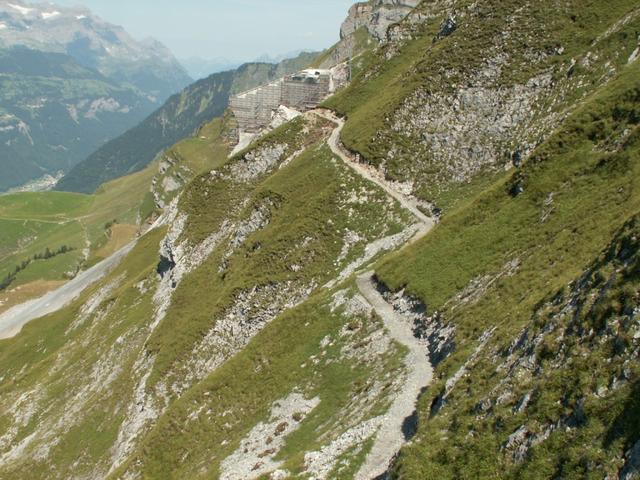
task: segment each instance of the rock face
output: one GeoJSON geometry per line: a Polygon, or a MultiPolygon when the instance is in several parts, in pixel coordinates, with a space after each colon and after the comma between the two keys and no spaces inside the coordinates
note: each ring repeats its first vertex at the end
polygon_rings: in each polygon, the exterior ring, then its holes
{"type": "Polygon", "coordinates": [[[360,28],[368,25],[371,19],[373,8],[370,3],[356,3],[350,8],[348,16],[341,26],[340,37],[343,40],[352,35],[360,28]]]}
{"type": "MultiPolygon", "coordinates": [[[[369,123],[376,118],[382,119],[368,138],[343,138],[348,148],[362,154],[366,161],[380,167],[383,173],[393,180],[414,181],[422,199],[438,205],[439,197],[459,185],[467,184],[480,174],[498,172],[510,166],[513,152],[519,151],[517,163],[522,163],[536,146],[546,139],[571,111],[574,105],[574,94],[586,95],[593,87],[607,82],[615,72],[605,46],[636,14],[632,14],[595,39],[591,49],[586,49],[569,58],[558,36],[546,35],[559,45],[548,49],[536,31],[528,11],[519,11],[503,17],[496,28],[487,29],[483,19],[484,11],[477,3],[466,4],[448,0],[421,3],[412,10],[405,4],[362,3],[355,5],[343,27],[343,36],[365,26],[372,36],[380,41],[379,25],[386,25],[387,31],[379,51],[387,60],[402,54],[403,48],[424,34],[426,28],[432,29],[433,54],[430,49],[402,74],[415,81],[416,88],[408,88],[382,112],[362,122],[369,123]],[[476,52],[460,64],[453,59],[464,56],[462,50],[476,52]],[[482,46],[468,42],[469,38],[482,38],[482,46]],[[389,25],[391,20],[404,15],[403,19],[389,25]]],[[[630,39],[634,48],[621,48],[614,55],[618,64],[634,58],[635,36],[630,39]]]]}
{"type": "Polygon", "coordinates": [[[370,35],[380,42],[386,40],[387,31],[391,25],[399,22],[405,18],[420,2],[420,0],[374,0],[369,2],[357,3],[350,8],[348,17],[343,24],[340,31],[341,39],[345,39],[352,35],[360,28],[365,27],[368,31],[370,35]]]}
{"type": "Polygon", "coordinates": [[[335,65],[344,62],[357,55],[363,47],[361,41],[355,33],[364,28],[368,34],[370,43],[383,43],[387,40],[390,27],[406,18],[420,2],[419,0],[372,0],[354,4],[350,9],[347,18],[341,26],[340,35],[341,40],[333,47],[328,58],[321,64],[322,68],[330,68],[335,65]]]}
{"type": "Polygon", "coordinates": [[[620,475],[620,480],[632,480],[640,478],[640,441],[637,441],[633,447],[627,454],[627,460],[623,469],[620,475]]]}
{"type": "MultiPolygon", "coordinates": [[[[553,94],[553,83],[550,75],[542,75],[531,79],[524,85],[496,88],[488,84],[499,78],[504,67],[503,59],[496,59],[468,82],[472,86],[459,88],[453,95],[433,95],[425,91],[415,92],[396,113],[393,129],[400,135],[418,138],[424,151],[429,153],[430,161],[443,167],[436,181],[443,183],[450,181],[461,183],[467,182],[481,171],[504,165],[508,159],[508,153],[518,144],[522,146],[521,157],[528,154],[535,145],[530,139],[537,139],[551,122],[552,116],[548,117],[545,125],[532,125],[537,106],[544,98],[553,94]]],[[[403,153],[399,148],[389,152],[389,160],[403,153]]]]}

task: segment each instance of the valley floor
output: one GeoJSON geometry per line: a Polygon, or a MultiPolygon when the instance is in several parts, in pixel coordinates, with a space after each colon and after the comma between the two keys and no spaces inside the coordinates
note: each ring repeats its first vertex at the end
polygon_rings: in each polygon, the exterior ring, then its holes
{"type": "Polygon", "coordinates": [[[13,307],[0,315],[0,340],[14,337],[19,333],[24,325],[35,319],[43,317],[59,310],[77,298],[87,288],[99,280],[119,264],[122,259],[133,249],[133,244],[130,244],[86,271],[81,273],[72,280],[55,290],[41,297],[13,307]]]}

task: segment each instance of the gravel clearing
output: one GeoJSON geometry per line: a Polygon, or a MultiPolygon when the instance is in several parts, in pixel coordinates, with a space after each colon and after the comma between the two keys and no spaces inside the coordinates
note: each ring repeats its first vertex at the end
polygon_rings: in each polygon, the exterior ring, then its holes
{"type": "Polygon", "coordinates": [[[246,480],[255,479],[279,468],[281,464],[273,459],[285,444],[286,437],[298,428],[303,419],[321,402],[318,397],[309,400],[299,393],[292,393],[287,397],[276,402],[272,408],[268,423],[260,422],[255,426],[233,454],[224,460],[221,466],[220,480],[246,480]]]}

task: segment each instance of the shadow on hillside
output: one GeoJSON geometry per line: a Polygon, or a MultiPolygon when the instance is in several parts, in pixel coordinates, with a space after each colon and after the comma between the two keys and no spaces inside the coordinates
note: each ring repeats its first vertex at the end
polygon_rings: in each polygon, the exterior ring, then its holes
{"type": "Polygon", "coordinates": [[[631,447],[640,437],[640,380],[636,380],[633,385],[626,402],[622,410],[617,416],[608,430],[603,441],[604,447],[606,448],[610,447],[612,443],[623,437],[625,449],[631,447]]]}

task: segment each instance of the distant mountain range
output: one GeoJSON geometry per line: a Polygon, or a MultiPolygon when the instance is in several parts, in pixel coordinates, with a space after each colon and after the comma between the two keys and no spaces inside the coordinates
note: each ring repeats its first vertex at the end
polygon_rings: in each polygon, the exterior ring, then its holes
{"type": "Polygon", "coordinates": [[[287,53],[277,55],[273,55],[265,53],[256,58],[254,62],[274,63],[278,63],[287,59],[296,57],[300,55],[306,51],[298,48],[297,50],[293,50],[287,53]]]}
{"type": "Polygon", "coordinates": [[[7,47],[19,45],[38,50],[67,54],[75,59],[79,64],[98,71],[109,78],[120,83],[127,83],[152,97],[154,102],[161,103],[172,94],[180,90],[192,80],[168,49],[158,41],[149,39],[139,42],[132,38],[123,28],[109,23],[94,15],[86,8],[65,8],[51,4],[31,4],[17,0],[0,0],[0,45],[7,47]]]}
{"type": "MultiPolygon", "coordinates": [[[[203,79],[213,74],[236,69],[247,62],[243,60],[224,58],[226,57],[206,58],[194,56],[187,58],[179,58],[181,64],[192,78],[197,79],[203,79]]],[[[286,60],[298,57],[305,51],[299,49],[283,54],[277,55],[263,54],[248,63],[266,63],[277,64],[286,60]]]]}
{"type": "Polygon", "coordinates": [[[240,66],[243,62],[220,57],[209,59],[193,56],[195,57],[183,58],[179,59],[181,64],[192,78],[197,79],[203,79],[213,74],[225,71],[234,70],[240,66]]]}
{"type": "MultiPolygon", "coordinates": [[[[0,196],[0,382],[0,480],[102,479],[340,480],[640,480],[640,2],[636,0],[370,0],[353,4],[341,29],[341,41],[311,61],[306,55],[277,66],[258,62],[195,82],[136,127],[78,165],[61,184],[85,191],[122,172],[138,170],[173,138],[181,137],[145,169],[102,185],[92,196],[53,191],[0,196]],[[239,135],[233,112],[201,125],[224,110],[229,95],[306,64],[350,79],[317,107],[291,119],[283,108],[278,129],[258,133],[242,151],[229,157],[239,135]]],[[[293,80],[249,96],[239,117],[259,117],[286,95],[315,90],[308,75],[303,84],[293,80]]],[[[268,19],[295,2],[238,0],[264,14],[263,30],[273,29],[268,19]]],[[[199,2],[171,2],[197,16],[199,2]]],[[[68,63],[76,79],[90,75],[68,63]]],[[[134,2],[113,2],[125,9],[134,2]]]]}
{"type": "Polygon", "coordinates": [[[193,134],[202,124],[222,115],[228,105],[229,97],[233,94],[265,83],[308,66],[317,58],[318,53],[302,53],[296,58],[285,60],[277,64],[263,63],[248,63],[235,70],[216,73],[187,87],[180,93],[173,96],[160,108],[154,112],[141,123],[98,149],[85,160],[74,167],[56,186],[56,190],[86,193],[92,193],[104,182],[141,170],[154,160],[159,152],[180,140],[193,134]]]}
{"type": "Polygon", "coordinates": [[[67,170],[105,142],[134,125],[154,108],[154,103],[136,90],[120,85],[97,72],[80,65],[68,55],[31,50],[24,47],[16,47],[9,50],[0,48],[0,190],[5,190],[60,170],[67,170]]]}
{"type": "Polygon", "coordinates": [[[0,192],[49,174],[69,169],[105,143],[138,123],[164,102],[171,95],[191,82],[190,77],[165,46],[154,40],[136,41],[120,27],[109,24],[85,9],[60,7],[49,4],[30,4],[18,0],[10,1],[0,0],[0,192]]]}

